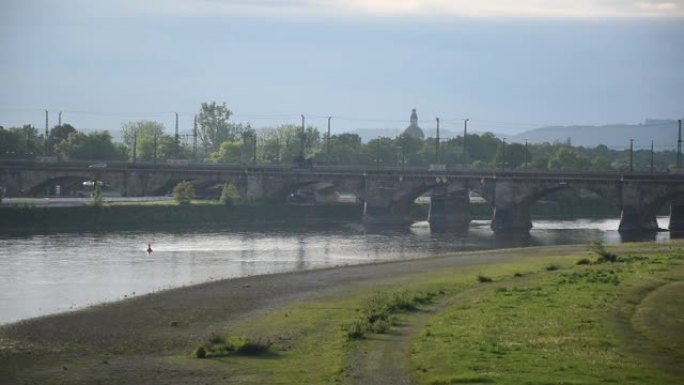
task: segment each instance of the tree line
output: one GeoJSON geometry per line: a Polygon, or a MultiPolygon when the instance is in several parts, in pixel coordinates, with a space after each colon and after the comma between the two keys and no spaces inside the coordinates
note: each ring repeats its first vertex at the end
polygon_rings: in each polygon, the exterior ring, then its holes
{"type": "Polygon", "coordinates": [[[393,167],[426,167],[432,164],[445,164],[451,167],[464,167],[482,169],[522,169],[543,170],[552,169],[642,171],[664,171],[677,166],[677,155],[674,150],[652,152],[648,150],[616,150],[600,144],[593,148],[572,146],[568,143],[508,143],[491,133],[467,135],[465,144],[462,136],[438,141],[434,138],[418,139],[404,134],[393,138],[379,137],[363,143],[359,134],[345,133],[330,136],[322,135],[317,127],[288,124],[255,129],[249,125],[231,121],[232,111],[223,103],[201,103],[196,120],[196,141],[188,142],[168,133],[166,127],[160,122],[145,120],[126,122],[121,127],[122,142],[115,142],[108,131],[81,132],[69,124],[55,125],[46,136],[35,127],[28,125],[6,129],[0,126],[0,157],[7,159],[34,159],[38,157],[53,157],[63,160],[119,161],[164,163],[175,161],[253,165],[354,165],[380,168],[393,167]]]}

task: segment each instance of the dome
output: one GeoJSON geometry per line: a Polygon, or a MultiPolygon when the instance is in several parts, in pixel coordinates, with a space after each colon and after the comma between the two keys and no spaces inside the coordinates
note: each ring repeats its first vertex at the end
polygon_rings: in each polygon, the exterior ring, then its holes
{"type": "Polygon", "coordinates": [[[405,134],[412,137],[419,139],[424,139],[424,134],[422,130],[418,125],[418,119],[416,109],[412,109],[412,112],[410,118],[410,124],[401,135],[405,134]]]}

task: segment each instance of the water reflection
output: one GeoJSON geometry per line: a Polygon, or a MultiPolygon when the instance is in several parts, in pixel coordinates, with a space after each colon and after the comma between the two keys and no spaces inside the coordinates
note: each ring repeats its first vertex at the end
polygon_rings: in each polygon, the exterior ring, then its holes
{"type": "MultiPolygon", "coordinates": [[[[473,221],[467,233],[430,233],[428,222],[419,222],[408,228],[371,232],[358,223],[328,224],[294,229],[286,225],[272,225],[255,229],[198,229],[192,232],[125,232],[50,234],[0,237],[0,323],[62,311],[149,292],[216,279],[363,263],[406,259],[458,251],[495,248],[583,243],[600,240],[608,244],[625,241],[616,230],[619,220],[535,221],[535,226],[526,237],[495,236],[489,228],[489,221],[473,221]],[[152,254],[146,254],[147,243],[151,243],[154,250],[152,254]]],[[[668,240],[669,233],[652,233],[645,239],[668,240]]],[[[663,228],[668,219],[660,218],[663,228]]]]}

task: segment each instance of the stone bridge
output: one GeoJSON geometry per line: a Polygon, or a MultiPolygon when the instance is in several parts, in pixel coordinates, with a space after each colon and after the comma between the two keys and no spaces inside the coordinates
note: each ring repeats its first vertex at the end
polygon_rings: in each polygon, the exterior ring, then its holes
{"type": "Polygon", "coordinates": [[[370,169],[347,167],[321,167],[301,168],[273,167],[242,167],[219,165],[193,165],[177,166],[116,163],[90,165],[73,162],[39,163],[0,162],[0,186],[5,189],[7,195],[51,195],[57,185],[68,192],[86,180],[97,180],[126,196],[167,195],[179,181],[191,181],[199,193],[226,183],[234,184],[243,199],[255,201],[286,202],[287,198],[302,188],[318,188],[353,194],[363,204],[366,223],[378,225],[404,225],[411,222],[410,209],[416,198],[427,192],[431,195],[429,222],[434,231],[467,229],[470,220],[469,207],[471,190],[479,193],[493,208],[491,228],[496,232],[527,232],[532,226],[529,207],[542,197],[558,190],[567,188],[589,190],[614,203],[622,212],[619,231],[657,231],[656,214],[663,205],[671,204],[670,230],[684,230],[684,175],[666,173],[644,174],[640,173],[572,172],[503,172],[454,169],[435,171],[420,169],[370,169]]]}

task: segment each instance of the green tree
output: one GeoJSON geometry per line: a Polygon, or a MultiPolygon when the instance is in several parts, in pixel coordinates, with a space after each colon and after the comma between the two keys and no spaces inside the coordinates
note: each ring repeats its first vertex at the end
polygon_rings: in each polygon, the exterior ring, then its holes
{"type": "Polygon", "coordinates": [[[232,206],[240,197],[238,192],[235,186],[232,184],[225,183],[223,186],[220,198],[221,203],[228,206],[232,206]]]}
{"type": "Polygon", "coordinates": [[[48,137],[48,145],[50,152],[54,154],[58,152],[56,147],[61,143],[68,140],[68,136],[72,133],[78,132],[75,128],[69,124],[64,124],[53,127],[50,131],[48,137]]]}
{"type": "Polygon", "coordinates": [[[192,183],[188,181],[182,181],[177,184],[174,188],[172,193],[175,200],[180,204],[189,204],[194,197],[195,193],[194,187],[192,183]]]}
{"type": "Polygon", "coordinates": [[[591,164],[590,160],[583,155],[576,149],[566,146],[562,146],[553,154],[549,160],[549,164],[548,165],[550,169],[576,169],[576,170],[589,168],[591,164]]]}
{"type": "Polygon", "coordinates": [[[211,153],[209,157],[210,161],[218,163],[237,164],[241,163],[242,155],[244,146],[242,142],[234,142],[226,141],[221,144],[219,149],[215,152],[211,153]]]}
{"type": "Polygon", "coordinates": [[[262,138],[257,149],[258,156],[266,163],[275,164],[293,164],[298,162],[300,158],[304,159],[312,157],[317,158],[321,158],[317,154],[320,150],[320,132],[315,128],[310,126],[305,129],[302,134],[301,126],[291,124],[286,124],[275,127],[267,128],[262,131],[262,138]]]}
{"type": "Polygon", "coordinates": [[[518,168],[524,165],[526,158],[528,163],[532,161],[531,155],[524,145],[519,143],[511,143],[506,145],[506,162],[508,168],[518,168]]]}
{"type": "Polygon", "coordinates": [[[96,131],[86,134],[77,131],[69,134],[67,140],[60,142],[56,147],[57,152],[61,155],[69,159],[86,160],[122,160],[126,158],[127,154],[122,152],[122,148],[115,145],[108,131],[96,131]]]}
{"type": "Polygon", "coordinates": [[[222,143],[228,141],[233,142],[241,138],[244,127],[240,124],[233,123],[229,121],[232,115],[232,111],[228,109],[225,103],[219,104],[215,102],[203,103],[197,116],[198,134],[206,154],[217,151],[222,143]]]}
{"type": "MultiPolygon", "coordinates": [[[[150,161],[154,159],[155,147],[159,151],[159,143],[163,140],[169,141],[161,138],[166,137],[171,138],[171,147],[174,148],[175,142],[173,138],[164,134],[165,126],[160,122],[145,120],[127,122],[122,125],[122,135],[124,143],[131,149],[129,152],[131,159],[135,156],[136,160],[150,161]]],[[[159,153],[156,155],[161,158],[159,153]]]]}
{"type": "Polygon", "coordinates": [[[345,133],[338,135],[332,135],[329,140],[329,146],[326,145],[325,141],[321,142],[322,147],[320,152],[316,156],[317,163],[345,165],[357,164],[360,160],[362,141],[360,135],[349,133],[345,133]]]}
{"type": "Polygon", "coordinates": [[[8,158],[18,158],[31,159],[44,153],[44,137],[39,134],[37,129],[31,125],[25,125],[21,127],[12,127],[7,130],[0,127],[0,156],[8,158]]]}

